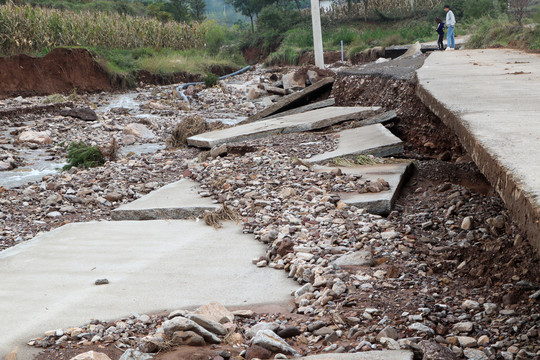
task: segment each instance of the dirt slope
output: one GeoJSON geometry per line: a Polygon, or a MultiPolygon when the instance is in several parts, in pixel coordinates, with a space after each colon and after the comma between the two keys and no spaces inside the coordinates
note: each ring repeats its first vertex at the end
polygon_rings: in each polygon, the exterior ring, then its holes
{"type": "Polygon", "coordinates": [[[57,48],[42,58],[35,58],[25,55],[19,55],[0,59],[0,97],[44,95],[54,93],[66,93],[71,91],[75,88],[79,91],[85,92],[104,91],[112,90],[113,86],[104,68],[94,60],[89,52],[84,49],[75,49],[57,48]]]}

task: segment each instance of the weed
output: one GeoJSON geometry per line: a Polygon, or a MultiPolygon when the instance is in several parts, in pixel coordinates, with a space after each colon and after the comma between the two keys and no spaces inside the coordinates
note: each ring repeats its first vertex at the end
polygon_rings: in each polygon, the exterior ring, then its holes
{"type": "Polygon", "coordinates": [[[219,80],[219,76],[215,74],[211,73],[208,73],[205,78],[204,81],[206,87],[210,87],[209,88],[214,86],[217,85],[217,84],[219,80]]]}
{"type": "Polygon", "coordinates": [[[68,164],[63,167],[63,170],[68,170],[73,167],[90,168],[100,166],[105,163],[105,158],[99,148],[95,146],[91,146],[86,144],[82,142],[72,142],[70,146],[67,148],[68,152],[67,156],[68,164]]]}
{"type": "Polygon", "coordinates": [[[181,122],[177,124],[172,133],[170,137],[166,142],[167,143],[167,147],[172,149],[181,147],[187,143],[187,138],[205,132],[207,129],[207,124],[205,120],[201,117],[197,116],[188,116],[183,118],[181,122]]]}
{"type": "Polygon", "coordinates": [[[66,100],[63,95],[59,94],[53,94],[48,96],[43,100],[43,104],[52,104],[64,102],[66,100]]]}

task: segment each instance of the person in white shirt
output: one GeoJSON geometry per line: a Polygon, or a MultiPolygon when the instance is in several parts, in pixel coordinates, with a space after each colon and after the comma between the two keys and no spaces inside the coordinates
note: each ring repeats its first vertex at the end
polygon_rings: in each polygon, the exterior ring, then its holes
{"type": "Polygon", "coordinates": [[[446,5],[445,4],[444,9],[447,14],[446,15],[446,25],[448,29],[447,34],[447,50],[452,49],[450,50],[455,50],[455,43],[454,30],[456,22],[455,17],[453,13],[450,9],[450,5],[446,5]]]}

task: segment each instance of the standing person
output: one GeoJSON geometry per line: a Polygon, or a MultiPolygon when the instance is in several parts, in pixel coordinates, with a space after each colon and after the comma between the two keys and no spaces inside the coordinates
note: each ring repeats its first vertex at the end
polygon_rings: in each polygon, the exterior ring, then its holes
{"type": "Polygon", "coordinates": [[[435,20],[437,24],[437,26],[436,30],[438,34],[438,38],[437,43],[439,51],[440,50],[444,50],[443,40],[444,32],[444,25],[445,25],[440,18],[436,17],[435,20]]]}
{"type": "Polygon", "coordinates": [[[446,26],[448,27],[447,38],[447,50],[455,50],[455,45],[454,30],[456,22],[455,17],[453,13],[450,9],[450,5],[445,5],[444,7],[444,11],[446,11],[446,26]]]}

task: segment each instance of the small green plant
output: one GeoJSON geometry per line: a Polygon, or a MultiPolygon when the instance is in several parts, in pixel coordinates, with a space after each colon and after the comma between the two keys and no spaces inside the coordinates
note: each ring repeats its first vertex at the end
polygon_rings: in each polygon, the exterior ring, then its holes
{"type": "Polygon", "coordinates": [[[219,77],[218,75],[212,73],[208,73],[205,78],[204,81],[205,85],[210,88],[211,87],[215,86],[218,83],[219,77]]]}
{"type": "Polygon", "coordinates": [[[68,170],[73,167],[90,168],[100,166],[105,163],[105,158],[102,153],[98,147],[88,145],[83,142],[72,142],[67,149],[68,152],[67,156],[68,164],[63,167],[63,170],[68,170]]]}

